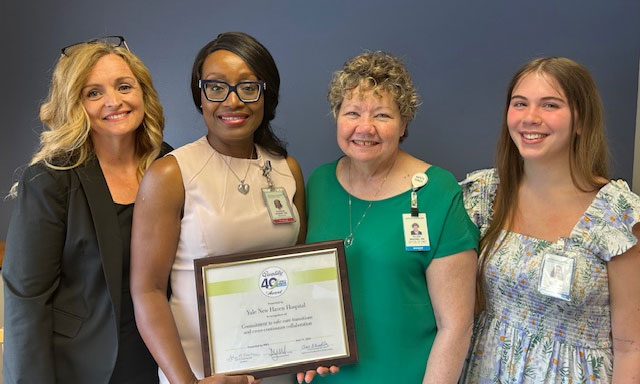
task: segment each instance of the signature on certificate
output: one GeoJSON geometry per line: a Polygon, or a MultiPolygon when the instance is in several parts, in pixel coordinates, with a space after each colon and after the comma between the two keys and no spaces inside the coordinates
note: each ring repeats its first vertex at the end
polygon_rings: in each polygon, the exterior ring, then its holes
{"type": "Polygon", "coordinates": [[[323,340],[321,341],[315,342],[301,345],[301,349],[304,351],[311,352],[324,350],[329,349],[329,344],[327,341],[323,340]]]}
{"type": "Polygon", "coordinates": [[[227,362],[233,363],[244,363],[252,360],[260,356],[258,353],[246,352],[240,352],[238,353],[229,355],[227,358],[227,362]]]}
{"type": "Polygon", "coordinates": [[[272,360],[276,361],[281,358],[284,357],[288,356],[290,353],[287,349],[286,345],[283,346],[275,348],[271,347],[269,349],[269,354],[272,359],[272,360]]]}

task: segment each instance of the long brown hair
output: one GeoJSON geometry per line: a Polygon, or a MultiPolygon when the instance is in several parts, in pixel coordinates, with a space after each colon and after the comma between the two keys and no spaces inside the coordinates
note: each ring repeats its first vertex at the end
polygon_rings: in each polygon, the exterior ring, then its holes
{"type": "MultiPolygon", "coordinates": [[[[602,179],[608,179],[608,150],[604,130],[604,114],[601,99],[594,80],[588,70],[577,62],[567,58],[551,57],[535,59],[527,63],[516,72],[508,86],[501,129],[497,146],[495,164],[498,173],[499,183],[493,205],[492,219],[486,232],[480,241],[479,282],[483,276],[493,248],[498,248],[504,240],[496,245],[502,229],[511,229],[518,203],[517,196],[518,188],[522,180],[524,171],[522,158],[508,131],[507,117],[513,90],[525,76],[534,73],[540,73],[554,79],[565,94],[571,113],[571,135],[569,161],[570,171],[573,184],[579,189],[586,192],[596,190],[604,186],[602,179]]],[[[482,284],[479,290],[482,294],[482,284]]]]}

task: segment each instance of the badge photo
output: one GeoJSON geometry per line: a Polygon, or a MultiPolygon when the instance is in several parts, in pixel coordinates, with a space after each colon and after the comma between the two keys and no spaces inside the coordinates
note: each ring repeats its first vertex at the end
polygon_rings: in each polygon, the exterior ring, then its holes
{"type": "Polygon", "coordinates": [[[538,290],[541,294],[552,297],[558,298],[566,301],[570,301],[575,259],[567,257],[553,254],[545,254],[541,270],[539,285],[538,290]]]}
{"type": "Polygon", "coordinates": [[[428,229],[426,215],[425,213],[420,213],[417,217],[410,214],[403,214],[403,226],[405,242],[405,247],[407,251],[426,251],[430,250],[430,245],[428,233],[428,229]]]}
{"type": "Polygon", "coordinates": [[[279,187],[277,188],[262,188],[263,198],[271,219],[274,224],[292,223],[296,221],[287,195],[285,189],[279,187]]]}

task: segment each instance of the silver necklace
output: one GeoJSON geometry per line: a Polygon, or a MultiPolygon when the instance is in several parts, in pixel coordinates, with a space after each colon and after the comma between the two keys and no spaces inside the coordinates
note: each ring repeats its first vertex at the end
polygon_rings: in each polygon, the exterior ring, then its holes
{"type": "MultiPolygon", "coordinates": [[[[385,182],[395,164],[395,158],[392,165],[389,169],[386,174],[369,204],[356,224],[354,228],[352,225],[352,195],[348,192],[349,223],[349,232],[348,236],[344,240],[344,244],[347,249],[353,244],[354,240],[354,233],[360,225],[366,216],[374,201],[375,201],[385,182]]],[[[350,161],[348,174],[349,176],[349,184],[351,187],[351,163],[350,161]]]]}
{"type": "MultiPolygon", "coordinates": [[[[249,192],[250,188],[249,184],[245,182],[251,165],[251,160],[248,165],[243,178],[241,179],[236,173],[230,165],[230,164],[227,160],[223,154],[221,157],[229,169],[239,182],[239,184],[236,189],[241,193],[245,195],[249,192]]],[[[249,160],[253,157],[254,151],[254,147],[252,144],[252,148],[249,160]]]]}

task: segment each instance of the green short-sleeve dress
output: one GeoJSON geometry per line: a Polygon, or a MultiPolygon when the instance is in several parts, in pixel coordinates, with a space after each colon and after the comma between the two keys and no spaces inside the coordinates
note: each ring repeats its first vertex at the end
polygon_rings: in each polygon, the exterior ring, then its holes
{"type": "MultiPolygon", "coordinates": [[[[418,192],[419,210],[426,213],[431,247],[429,251],[405,251],[402,214],[410,212],[410,184],[404,193],[373,203],[354,234],[353,244],[346,250],[347,262],[360,362],[355,365],[342,367],[339,374],[314,380],[332,383],[421,383],[437,329],[425,278],[425,272],[433,258],[443,257],[477,247],[479,232],[469,219],[463,206],[461,190],[452,174],[432,165],[426,172],[429,183],[418,192]]],[[[308,242],[345,238],[349,233],[348,195],[336,178],[337,160],[317,168],[312,174],[307,184],[308,242]]],[[[352,227],[356,226],[370,202],[352,197],[352,227]]]]}

